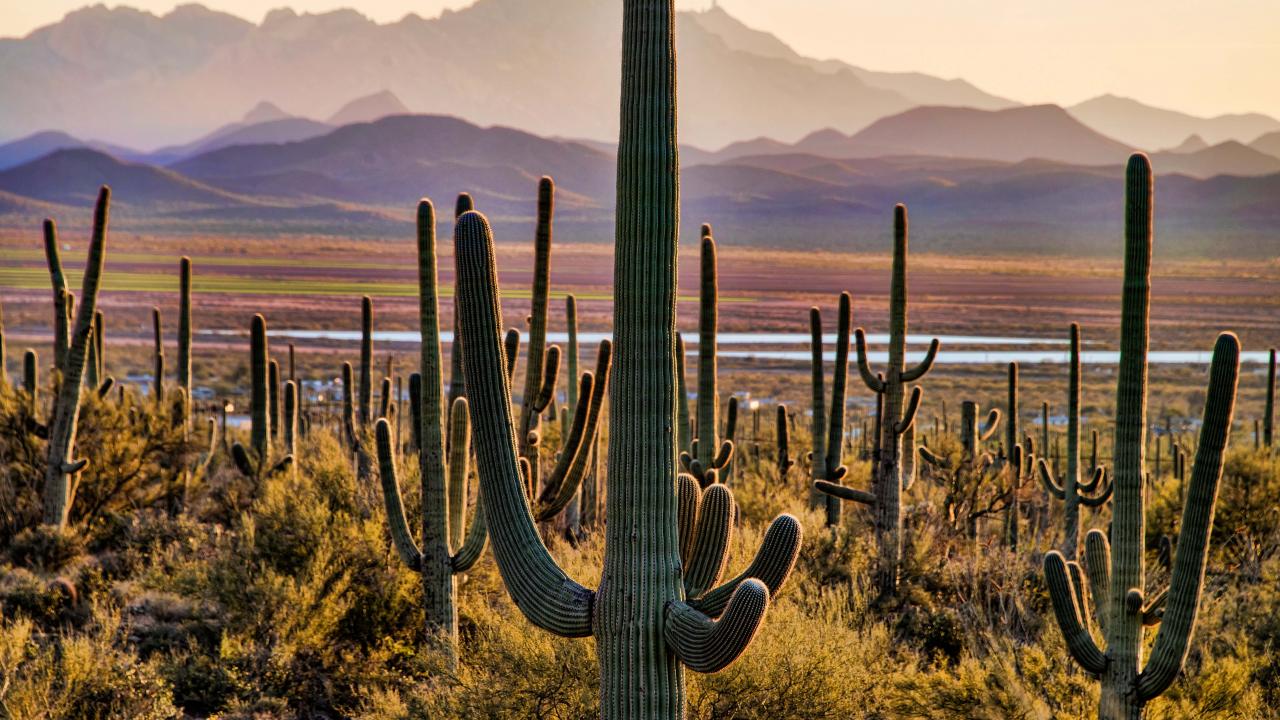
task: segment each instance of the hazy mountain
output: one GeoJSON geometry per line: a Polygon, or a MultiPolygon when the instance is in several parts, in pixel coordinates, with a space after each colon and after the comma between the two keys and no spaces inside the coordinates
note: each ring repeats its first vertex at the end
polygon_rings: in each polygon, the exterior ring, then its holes
{"type": "Polygon", "coordinates": [[[1262,136],[1250,143],[1250,147],[1261,152],[1280,158],[1280,131],[1276,131],[1262,136]]]}
{"type": "Polygon", "coordinates": [[[1185,139],[1182,143],[1175,147],[1169,148],[1166,152],[1177,153],[1192,153],[1204,150],[1210,147],[1198,134],[1192,134],[1185,139]]]}
{"type": "Polygon", "coordinates": [[[1100,133],[1141,148],[1151,149],[1172,147],[1180,143],[1190,135],[1197,134],[1208,144],[1217,144],[1229,140],[1249,142],[1265,133],[1280,130],[1280,120],[1258,113],[1222,115],[1210,118],[1203,118],[1180,112],[1152,107],[1135,100],[1107,94],[1067,108],[1071,114],[1100,133]]]}
{"type": "MultiPolygon", "coordinates": [[[[545,135],[611,140],[616,137],[618,91],[616,65],[620,42],[617,3],[594,0],[479,0],[474,5],[430,20],[414,15],[382,26],[349,9],[315,15],[275,9],[258,25],[195,5],[185,5],[162,17],[126,8],[89,7],[20,39],[0,39],[0,137],[14,137],[56,127],[78,136],[102,137],[132,145],[188,142],[226,124],[243,121],[227,109],[250,107],[265,97],[303,117],[326,118],[343,102],[386,90],[409,110],[462,117],[481,124],[506,124],[545,135]]],[[[922,103],[997,106],[1009,104],[961,82],[911,74],[874,73],[840,63],[809,61],[718,11],[679,14],[682,140],[698,147],[716,148],[740,139],[767,136],[790,142],[820,126],[855,132],[875,120],[922,103]]]]}
{"type": "Polygon", "coordinates": [[[921,73],[905,72],[881,72],[868,70],[837,60],[817,60],[802,56],[774,35],[748,27],[717,5],[705,11],[689,13],[696,23],[721,38],[729,48],[759,56],[786,60],[827,73],[848,72],[869,86],[897,93],[916,105],[937,105],[970,107],[982,109],[1003,109],[1015,106],[1019,103],[984,92],[963,79],[943,79],[921,73]]]}
{"type": "Polygon", "coordinates": [[[140,154],[135,151],[103,143],[81,140],[66,133],[57,131],[47,131],[38,133],[4,144],[0,144],[0,171],[17,166],[47,154],[55,150],[75,148],[90,148],[121,157],[131,158],[140,154]]]}
{"type": "Polygon", "coordinates": [[[376,93],[358,98],[345,104],[328,119],[328,124],[334,126],[341,126],[356,123],[372,122],[388,116],[410,114],[410,110],[390,91],[384,90],[376,93]]]}
{"type": "Polygon", "coordinates": [[[161,148],[144,157],[148,162],[166,165],[176,161],[228,146],[265,143],[278,143],[305,139],[323,134],[333,129],[332,125],[304,118],[291,116],[270,102],[262,101],[256,105],[238,121],[223,126],[191,142],[161,148]]]}
{"type": "Polygon", "coordinates": [[[1203,179],[1219,175],[1256,176],[1280,173],[1280,157],[1276,157],[1235,141],[1228,141],[1190,153],[1170,152],[1153,153],[1151,157],[1154,168],[1161,174],[1180,173],[1203,179]]]}
{"type": "Polygon", "coordinates": [[[1131,149],[1088,128],[1057,106],[1045,105],[988,111],[965,108],[921,107],[879,120],[860,132],[848,136],[831,129],[812,133],[794,145],[794,151],[835,158],[846,158],[912,155],[970,158],[1014,162],[1037,158],[1087,165],[1119,163],[1126,157],[1131,149]]]}
{"type": "MultiPolygon", "coordinates": [[[[537,178],[545,172],[557,180],[557,237],[567,241],[608,239],[613,228],[614,157],[582,143],[546,139],[504,127],[480,127],[454,118],[435,116],[392,116],[375,122],[345,126],[323,136],[299,142],[222,148],[163,169],[119,161],[89,150],[61,150],[0,174],[0,225],[35,226],[40,215],[83,216],[99,183],[112,184],[119,209],[112,224],[127,231],[206,233],[367,235],[411,238],[414,204],[424,194],[448,209],[456,192],[467,189],[490,217],[500,240],[528,241],[533,223],[537,178]]],[[[943,252],[1050,251],[1075,254],[1114,253],[1123,234],[1123,152],[1105,165],[1081,166],[1046,160],[1007,162],[959,157],[913,156],[838,159],[794,152],[740,157],[720,164],[685,164],[681,185],[685,238],[692,240],[700,221],[714,222],[722,242],[746,245],[884,250],[888,243],[893,203],[906,202],[911,207],[915,247],[943,252]]],[[[1280,223],[1280,173],[1261,177],[1216,176],[1205,180],[1167,173],[1159,182],[1159,253],[1273,256],[1275,227],[1280,223]]]]}

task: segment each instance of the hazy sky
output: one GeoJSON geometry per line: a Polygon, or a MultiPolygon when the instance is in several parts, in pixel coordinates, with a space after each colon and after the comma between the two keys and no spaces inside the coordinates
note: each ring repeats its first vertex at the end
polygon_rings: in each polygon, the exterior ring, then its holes
{"type": "MultiPolygon", "coordinates": [[[[753,27],[770,30],[804,54],[824,58],[834,57],[875,70],[916,70],[947,77],[962,77],[987,90],[1022,102],[1072,103],[1106,92],[1133,97],[1155,105],[1203,115],[1259,110],[1280,118],[1280,85],[1274,74],[1280,66],[1280,1],[1276,0],[858,0],[721,0],[721,6],[753,27]]],[[[299,11],[321,11],[350,6],[379,21],[394,21],[411,11],[428,18],[444,8],[469,5],[471,0],[294,0],[286,4],[299,11]]],[[[0,36],[20,36],[86,3],[82,0],[0,0],[0,36]]],[[[205,0],[204,4],[260,22],[268,5],[257,0],[205,0]]],[[[171,0],[135,0],[126,4],[163,14],[177,4],[171,0]]],[[[711,0],[676,0],[681,8],[706,8],[711,0]]]]}

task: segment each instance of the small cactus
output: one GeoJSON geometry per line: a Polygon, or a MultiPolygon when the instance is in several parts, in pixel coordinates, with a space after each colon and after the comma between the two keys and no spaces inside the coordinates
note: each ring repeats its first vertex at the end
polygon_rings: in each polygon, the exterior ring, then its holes
{"type": "Polygon", "coordinates": [[[787,482],[787,475],[795,463],[789,452],[789,431],[787,406],[779,404],[776,411],[776,424],[777,464],[779,484],[785,486],[787,482]]]}
{"type": "Polygon", "coordinates": [[[830,407],[826,404],[821,312],[816,306],[809,310],[810,320],[812,360],[812,423],[811,478],[814,484],[810,497],[810,508],[816,508],[819,503],[825,503],[827,527],[839,525],[841,513],[840,499],[828,492],[825,497],[820,487],[823,482],[837,486],[848,472],[842,456],[852,312],[851,298],[848,293],[841,293],[838,306],[837,339],[830,407]]]}

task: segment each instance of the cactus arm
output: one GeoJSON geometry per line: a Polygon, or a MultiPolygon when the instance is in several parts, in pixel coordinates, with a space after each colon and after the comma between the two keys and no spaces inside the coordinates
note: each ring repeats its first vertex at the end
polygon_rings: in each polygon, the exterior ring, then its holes
{"type": "Polygon", "coordinates": [[[1088,507],[1095,508],[1100,507],[1106,503],[1112,496],[1114,489],[1114,484],[1109,483],[1105,487],[1098,495],[1085,495],[1081,494],[1079,497],[1080,503],[1088,507]]]}
{"type": "Polygon", "coordinates": [[[584,373],[583,380],[592,377],[591,385],[583,382],[579,390],[581,398],[574,411],[574,419],[557,464],[547,481],[537,518],[541,521],[549,520],[566,507],[576,495],[586,473],[590,454],[588,449],[594,444],[604,403],[612,361],[612,342],[606,339],[601,341],[597,354],[596,370],[594,374],[584,373]],[[579,417],[585,418],[582,427],[578,429],[579,417]],[[552,493],[553,488],[558,488],[558,492],[552,493]]]}
{"type": "Polygon", "coordinates": [[[948,465],[945,458],[939,456],[934,453],[926,446],[921,445],[917,450],[919,457],[932,467],[940,469],[945,469],[948,465]]]}
{"type": "Polygon", "coordinates": [[[235,442],[231,448],[231,457],[238,470],[245,476],[252,479],[257,476],[257,471],[253,462],[246,448],[239,442],[235,442]]]}
{"type": "Polygon", "coordinates": [[[521,338],[519,330],[511,327],[507,332],[504,338],[504,350],[506,354],[506,371],[509,381],[513,377],[519,353],[521,338]]]}
{"type": "Polygon", "coordinates": [[[1167,588],[1142,609],[1142,622],[1144,626],[1153,626],[1158,624],[1163,620],[1164,610],[1169,595],[1169,591],[1167,588]]]}
{"type": "Polygon", "coordinates": [[[1087,580],[1078,562],[1074,561],[1067,561],[1067,566],[1076,596],[1076,602],[1081,614],[1083,623],[1087,628],[1090,624],[1088,612],[1085,597],[1085,593],[1087,580]]]}
{"type": "Polygon", "coordinates": [[[368,296],[363,296],[361,303],[361,321],[362,335],[360,359],[358,405],[358,418],[361,426],[366,427],[372,420],[372,381],[373,345],[372,337],[373,317],[372,299],[368,296]]]}
{"type": "Polygon", "coordinates": [[[690,449],[693,441],[686,376],[686,357],[687,351],[683,336],[677,332],[676,346],[677,374],[677,447],[684,451],[690,449]]]}
{"type": "Polygon", "coordinates": [[[925,376],[932,368],[938,352],[940,344],[938,339],[934,338],[931,342],[925,356],[920,363],[909,369],[904,369],[900,375],[902,382],[914,382],[919,380],[925,376]]]}
{"type": "Polygon", "coordinates": [[[447,502],[448,541],[450,549],[462,546],[466,525],[466,509],[469,493],[469,462],[471,454],[470,429],[468,406],[464,395],[459,395],[450,405],[450,415],[448,425],[449,440],[446,451],[448,467],[447,480],[447,502]]]}
{"type": "Polygon", "coordinates": [[[799,521],[788,513],[777,517],[771,524],[752,562],[744,571],[734,578],[688,602],[694,608],[712,618],[717,618],[723,613],[737,587],[745,581],[754,578],[764,583],[772,597],[776,595],[791,573],[798,558],[802,540],[802,530],[799,521]]]}
{"type": "Polygon", "coordinates": [[[55,368],[60,368],[70,341],[70,330],[65,300],[68,290],[59,255],[56,225],[52,219],[45,219],[43,224],[45,253],[51,279],[54,302],[54,350],[53,363],[55,368]]]}
{"type": "Polygon", "coordinates": [[[475,509],[475,515],[472,522],[468,527],[465,539],[461,547],[450,559],[451,568],[456,573],[464,573],[470,570],[483,553],[488,541],[488,536],[483,504],[483,496],[478,494],[475,509]]]}
{"type": "Polygon", "coordinates": [[[384,417],[376,423],[376,442],[383,497],[392,539],[398,554],[409,568],[416,571],[420,569],[422,564],[422,553],[412,537],[403,504],[397,473],[389,423],[384,417]]]}
{"type": "Polygon", "coordinates": [[[697,518],[702,496],[701,488],[696,478],[688,474],[680,473],[677,479],[677,523],[679,542],[679,553],[682,567],[688,567],[693,549],[693,543],[697,527],[697,518]]]}
{"type": "Polygon", "coordinates": [[[569,579],[547,551],[534,524],[519,467],[514,425],[511,418],[510,380],[506,373],[507,359],[498,338],[502,321],[492,234],[485,216],[472,211],[460,217],[455,228],[455,258],[462,315],[464,366],[484,507],[494,556],[512,600],[532,623],[560,636],[583,637],[591,635],[594,592],[569,579]]]}
{"type": "Polygon", "coordinates": [[[912,388],[911,394],[908,400],[908,404],[903,413],[901,420],[897,421],[894,426],[895,433],[900,434],[904,434],[913,426],[922,398],[922,389],[918,386],[912,388]]]}
{"type": "Polygon", "coordinates": [[[855,332],[857,363],[860,375],[865,385],[873,392],[878,394],[885,392],[885,383],[872,371],[867,358],[867,351],[865,333],[862,328],[858,328],[855,332]]]}
{"type": "Polygon", "coordinates": [[[1085,670],[1096,675],[1105,671],[1108,659],[1099,648],[1084,623],[1077,592],[1067,571],[1066,561],[1058,551],[1052,550],[1046,554],[1044,562],[1045,576],[1056,619],[1072,656],[1085,670]]]}
{"type": "Polygon", "coordinates": [[[1052,470],[1043,458],[1037,459],[1037,466],[1038,474],[1048,493],[1059,500],[1065,500],[1066,496],[1066,492],[1060,483],[1054,478],[1052,470]]]}
{"type": "Polygon", "coordinates": [[[1090,481],[1079,486],[1078,489],[1082,494],[1088,494],[1096,491],[1105,478],[1106,474],[1104,467],[1095,467],[1092,474],[1090,481]]]}
{"type": "Polygon", "coordinates": [[[674,601],[667,606],[664,635],[681,661],[695,672],[712,673],[724,668],[738,658],[754,638],[762,623],[769,606],[769,590],[760,580],[750,579],[738,585],[720,620],[713,620],[684,602],[674,601]]]}
{"type": "Polygon", "coordinates": [[[696,597],[718,583],[723,573],[733,532],[733,522],[736,511],[732,494],[725,485],[717,484],[711,486],[702,494],[689,562],[686,569],[684,582],[687,597],[696,597]]]}
{"type": "Polygon", "coordinates": [[[996,431],[999,425],[1002,415],[998,408],[991,409],[985,422],[980,429],[977,440],[980,442],[987,442],[996,431]]]}
{"type": "Polygon", "coordinates": [[[1110,548],[1105,534],[1098,530],[1092,530],[1085,537],[1085,565],[1089,581],[1089,587],[1099,626],[1105,633],[1110,624],[1110,613],[1109,596],[1111,580],[1110,561],[1110,548]]]}
{"type": "Polygon", "coordinates": [[[1158,697],[1174,680],[1184,665],[1197,618],[1210,537],[1223,467],[1223,455],[1230,433],[1237,388],[1240,346],[1235,334],[1225,333],[1218,337],[1210,369],[1210,381],[1197,452],[1184,508],[1176,555],[1171,575],[1167,607],[1147,665],[1139,677],[1138,694],[1142,699],[1158,697]]]}
{"type": "Polygon", "coordinates": [[[826,494],[843,500],[856,502],[867,505],[874,505],[876,497],[872,493],[820,479],[814,483],[816,489],[826,494]]]}
{"type": "Polygon", "coordinates": [[[546,349],[543,365],[543,377],[534,402],[533,409],[539,414],[543,413],[551,403],[555,392],[560,370],[561,350],[558,345],[552,345],[546,349]]]}

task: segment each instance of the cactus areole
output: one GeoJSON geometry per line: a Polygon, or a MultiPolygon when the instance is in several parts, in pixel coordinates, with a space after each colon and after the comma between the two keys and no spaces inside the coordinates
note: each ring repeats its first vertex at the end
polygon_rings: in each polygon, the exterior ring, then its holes
{"type": "Polygon", "coordinates": [[[800,529],[795,519],[784,515],[774,521],[754,562],[739,576],[720,582],[736,514],[730,489],[711,483],[704,492],[690,475],[676,475],[676,287],[678,220],[678,171],[673,0],[624,0],[621,116],[618,162],[614,316],[615,360],[609,391],[608,521],[602,579],[594,592],[568,577],[543,546],[522,483],[507,375],[492,233],[485,216],[470,211],[458,219],[455,241],[464,366],[484,508],[496,562],[514,603],[532,623],[563,637],[595,636],[600,669],[601,717],[607,720],[672,720],[686,717],[684,667],[711,673],[734,661],[756,635],[772,597],[790,572],[799,549],[800,529]]]}

